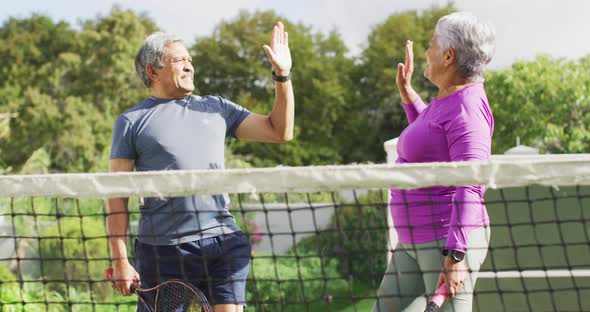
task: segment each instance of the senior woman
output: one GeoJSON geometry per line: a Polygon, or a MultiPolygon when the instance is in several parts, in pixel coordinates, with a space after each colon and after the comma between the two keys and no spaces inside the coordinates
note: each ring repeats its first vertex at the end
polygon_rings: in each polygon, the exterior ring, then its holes
{"type": "MultiPolygon", "coordinates": [[[[483,186],[474,185],[457,187],[433,187],[406,191],[392,189],[390,206],[398,241],[378,292],[378,299],[372,311],[424,311],[428,297],[440,286],[445,283],[452,298],[444,304],[441,311],[471,311],[473,292],[479,269],[486,256],[490,238],[489,219],[483,200],[485,191],[483,186]]],[[[483,74],[485,67],[491,60],[495,45],[495,32],[492,26],[481,22],[472,14],[461,12],[442,17],[437,24],[426,55],[427,64],[424,74],[438,89],[438,94],[427,107],[411,85],[413,70],[413,49],[411,40],[406,43],[406,64],[398,64],[397,82],[409,124],[399,137],[397,163],[486,160],[490,158],[494,122],[483,83],[483,74]]]]}

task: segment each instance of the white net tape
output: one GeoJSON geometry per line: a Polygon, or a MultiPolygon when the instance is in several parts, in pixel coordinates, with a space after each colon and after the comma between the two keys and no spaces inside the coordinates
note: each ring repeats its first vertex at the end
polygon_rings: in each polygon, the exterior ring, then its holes
{"type": "Polygon", "coordinates": [[[534,184],[552,186],[590,185],[590,154],[568,154],[570,155],[524,156],[494,156],[491,161],[479,162],[454,162],[409,164],[288,167],[244,169],[143,172],[78,174],[24,175],[12,175],[0,176],[0,197],[57,197],[102,198],[133,195],[156,196],[175,196],[191,194],[246,193],[261,192],[317,192],[356,189],[396,188],[401,189],[419,188],[438,185],[484,185],[491,188],[515,187],[534,184]]]}

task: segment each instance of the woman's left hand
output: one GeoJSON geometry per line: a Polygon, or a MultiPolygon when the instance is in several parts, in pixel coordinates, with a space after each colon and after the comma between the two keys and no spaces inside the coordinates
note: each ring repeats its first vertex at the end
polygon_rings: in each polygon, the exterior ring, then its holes
{"type": "Polygon", "coordinates": [[[464,281],[468,273],[468,269],[465,263],[465,260],[456,263],[449,257],[445,257],[444,263],[442,271],[439,276],[439,279],[437,284],[437,288],[441,286],[444,283],[446,283],[447,288],[451,296],[452,297],[456,296],[461,288],[464,287],[464,281]]]}

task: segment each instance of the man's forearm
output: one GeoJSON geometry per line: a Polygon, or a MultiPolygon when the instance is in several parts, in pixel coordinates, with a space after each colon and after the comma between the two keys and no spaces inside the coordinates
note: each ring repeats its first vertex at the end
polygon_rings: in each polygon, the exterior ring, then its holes
{"type": "Polygon", "coordinates": [[[115,266],[117,266],[128,263],[127,257],[126,240],[128,221],[128,211],[127,206],[128,202],[128,198],[114,198],[108,200],[107,230],[108,232],[109,244],[111,251],[111,258],[115,266]]]}
{"type": "Polygon", "coordinates": [[[275,103],[272,111],[270,115],[270,119],[273,127],[283,141],[287,141],[291,140],[293,136],[294,118],[294,95],[291,81],[290,80],[286,82],[275,82],[275,103]]]}

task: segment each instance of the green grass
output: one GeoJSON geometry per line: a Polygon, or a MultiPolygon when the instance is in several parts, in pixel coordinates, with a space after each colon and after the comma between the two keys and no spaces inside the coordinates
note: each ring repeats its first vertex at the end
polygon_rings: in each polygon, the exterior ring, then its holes
{"type": "Polygon", "coordinates": [[[360,301],[355,304],[350,305],[346,308],[341,309],[339,312],[353,312],[370,311],[375,301],[374,299],[365,299],[360,301]]]}
{"type": "Polygon", "coordinates": [[[331,302],[326,301],[325,298],[319,298],[315,301],[307,305],[305,304],[292,305],[286,306],[284,311],[288,312],[305,311],[321,311],[344,312],[355,312],[370,311],[375,299],[366,299],[375,296],[376,289],[365,284],[357,283],[349,283],[347,288],[332,289],[329,293],[332,297],[331,302]]]}

